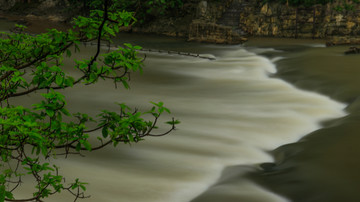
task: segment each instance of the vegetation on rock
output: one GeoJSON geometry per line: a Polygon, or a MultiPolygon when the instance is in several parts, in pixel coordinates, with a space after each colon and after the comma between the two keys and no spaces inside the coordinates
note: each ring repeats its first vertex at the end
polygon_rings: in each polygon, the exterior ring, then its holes
{"type": "MultiPolygon", "coordinates": [[[[279,2],[285,4],[285,3],[292,6],[303,6],[308,7],[313,6],[319,4],[324,5],[328,3],[333,3],[337,0],[263,0],[264,3],[269,2],[279,2]]],[[[354,8],[354,4],[356,4],[360,3],[360,0],[352,0],[352,3],[348,3],[348,1],[343,0],[339,2],[341,3],[337,8],[337,10],[341,10],[343,9],[347,10],[351,10],[354,8]]]]}

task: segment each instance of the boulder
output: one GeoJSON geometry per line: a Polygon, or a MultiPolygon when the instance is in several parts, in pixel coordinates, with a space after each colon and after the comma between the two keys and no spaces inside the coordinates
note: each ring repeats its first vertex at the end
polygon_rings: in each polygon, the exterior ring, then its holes
{"type": "Polygon", "coordinates": [[[346,55],[351,54],[360,54],[360,48],[358,48],[353,46],[348,49],[350,50],[345,51],[345,53],[346,55]]]}

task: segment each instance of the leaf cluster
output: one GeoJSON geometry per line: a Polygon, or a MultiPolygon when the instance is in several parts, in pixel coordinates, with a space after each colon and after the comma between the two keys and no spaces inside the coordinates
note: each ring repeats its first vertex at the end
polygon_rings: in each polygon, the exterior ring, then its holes
{"type": "Polygon", "coordinates": [[[16,33],[0,32],[0,108],[0,202],[7,201],[40,201],[44,198],[62,191],[67,191],[75,197],[75,201],[80,198],[85,198],[86,183],[82,182],[78,179],[71,183],[66,183],[64,177],[59,174],[59,167],[49,163],[49,159],[61,156],[82,155],[86,151],[92,151],[101,149],[108,145],[116,146],[120,143],[135,143],[142,140],[147,136],[163,136],[174,130],[179,121],[175,120],[169,121],[170,128],[166,133],[155,134],[160,115],[171,112],[161,103],[152,103],[154,107],[146,112],[140,112],[132,109],[125,104],[118,104],[119,112],[113,112],[104,110],[95,117],[82,113],[72,113],[66,109],[67,103],[65,97],[58,90],[82,84],[88,85],[96,83],[99,79],[113,80],[115,87],[119,84],[128,89],[131,72],[142,72],[143,59],[137,55],[141,47],[128,44],[106,53],[101,53],[101,43],[108,41],[117,34],[122,26],[128,26],[136,21],[131,12],[114,10],[110,0],[105,0],[99,5],[102,9],[93,10],[88,17],[79,16],[73,20],[74,27],[66,32],[62,32],[54,29],[42,34],[34,35],[25,32],[26,27],[18,25],[16,33]],[[97,42],[96,52],[87,59],[75,60],[74,68],[81,72],[81,76],[75,77],[64,70],[64,59],[79,51],[81,44],[93,41],[97,42]],[[21,189],[22,179],[26,174],[33,177],[35,184],[33,195],[27,199],[17,199],[13,194],[14,190],[21,189]],[[12,105],[13,98],[32,94],[41,91],[42,100],[29,107],[12,105]],[[143,115],[151,116],[150,120],[144,120],[143,115]],[[96,139],[95,143],[89,140],[96,139]]]}
{"type": "Polygon", "coordinates": [[[138,19],[140,24],[142,24],[152,20],[153,18],[161,16],[164,16],[168,14],[172,14],[182,7],[185,1],[183,0],[118,0],[114,5],[115,7],[124,9],[128,11],[131,11],[135,13],[135,17],[138,19]]]}

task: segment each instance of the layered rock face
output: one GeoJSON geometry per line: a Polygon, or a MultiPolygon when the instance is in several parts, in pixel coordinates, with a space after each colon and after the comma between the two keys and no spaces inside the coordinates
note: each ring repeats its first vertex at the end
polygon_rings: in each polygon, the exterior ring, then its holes
{"type": "MultiPolygon", "coordinates": [[[[160,34],[171,36],[185,37],[192,41],[234,44],[244,42],[246,36],[282,37],[293,38],[316,38],[329,39],[328,45],[350,44],[360,44],[360,4],[354,4],[354,8],[349,10],[343,9],[338,9],[344,0],[336,0],[332,3],[325,5],[317,5],[310,7],[293,7],[278,3],[266,3],[265,5],[263,0],[224,0],[220,1],[208,0],[192,0],[187,3],[185,10],[188,9],[188,14],[181,16],[160,16],[150,23],[139,26],[131,27],[130,31],[160,34]]],[[[66,7],[70,5],[68,0],[0,0],[0,10],[7,10],[16,8],[16,5],[33,5],[34,9],[27,13],[32,16],[40,15],[44,15],[51,20],[65,20],[64,13],[54,12],[59,10],[59,5],[66,7]]]]}
{"type": "Polygon", "coordinates": [[[60,4],[66,3],[65,4],[69,5],[69,4],[68,0],[28,0],[0,0],[0,10],[4,10],[4,11],[12,9],[18,4],[24,4],[36,3],[39,10],[46,11],[46,9],[53,8],[54,8],[60,4]]]}
{"type": "Polygon", "coordinates": [[[353,10],[341,11],[336,10],[339,4],[335,3],[324,5],[316,5],[312,7],[302,7],[296,8],[287,6],[287,5],[276,3],[266,4],[260,6],[248,6],[240,16],[240,23],[242,28],[252,35],[259,36],[297,37],[303,37],[307,38],[311,37],[318,38],[323,38],[329,36],[342,36],[349,35],[354,36],[360,34],[360,17],[358,14],[360,11],[360,7],[356,6],[353,10]]]}
{"type": "Polygon", "coordinates": [[[12,8],[17,2],[21,2],[18,0],[0,0],[0,10],[8,10],[12,8]]]}
{"type": "Polygon", "coordinates": [[[260,1],[256,1],[251,5],[246,7],[240,15],[240,27],[252,36],[266,36],[277,37],[300,38],[326,38],[330,40],[329,44],[335,45],[345,43],[360,43],[360,40],[356,38],[360,33],[360,5],[356,4],[353,9],[349,10],[343,9],[338,9],[342,2],[343,1],[335,1],[326,5],[317,5],[310,7],[299,7],[297,8],[278,3],[268,3],[262,5],[260,1]]]}
{"type": "Polygon", "coordinates": [[[210,4],[206,1],[200,1],[197,8],[196,19],[191,22],[188,35],[188,40],[191,41],[226,44],[238,44],[242,43],[247,40],[244,36],[244,33],[239,30],[239,11],[240,2],[236,0],[228,0],[221,3],[210,3],[210,4]]]}
{"type": "Polygon", "coordinates": [[[221,15],[208,12],[203,7],[212,7],[214,3],[204,2],[200,2],[197,16],[200,20],[194,21],[190,26],[189,40],[193,40],[211,42],[230,41],[230,43],[235,43],[244,39],[244,32],[249,36],[274,37],[299,38],[315,38],[328,39],[328,45],[355,44],[360,44],[360,9],[360,4],[354,4],[353,9],[339,9],[344,2],[340,0],[324,5],[317,5],[310,7],[301,7],[296,8],[280,3],[265,3],[261,0],[230,0],[223,4],[224,8],[218,8],[218,12],[223,12],[221,15]],[[205,19],[212,19],[211,23],[207,24],[205,19]],[[213,15],[213,17],[209,17],[209,13],[213,15]],[[228,26],[231,25],[232,31],[228,26]],[[238,37],[234,42],[232,40],[238,37]]]}
{"type": "Polygon", "coordinates": [[[17,15],[22,16],[26,18],[38,19],[54,21],[64,21],[69,18],[72,13],[69,16],[69,10],[64,9],[70,7],[70,4],[68,0],[0,0],[0,12],[4,12],[7,14],[9,13],[13,15],[17,15]]]}
{"type": "Polygon", "coordinates": [[[205,42],[211,43],[226,44],[238,44],[242,43],[247,40],[247,39],[233,29],[233,27],[229,26],[220,25],[215,23],[200,21],[202,20],[195,20],[191,23],[190,27],[188,40],[190,41],[205,42]]]}

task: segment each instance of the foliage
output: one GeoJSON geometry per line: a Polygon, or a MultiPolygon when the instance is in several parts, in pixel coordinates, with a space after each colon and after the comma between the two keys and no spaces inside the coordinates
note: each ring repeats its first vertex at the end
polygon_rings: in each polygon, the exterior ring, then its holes
{"type": "MultiPolygon", "coordinates": [[[[335,0],[263,0],[263,3],[272,2],[279,2],[285,4],[285,3],[292,6],[301,6],[310,7],[315,5],[320,4],[324,5],[328,3],[333,3],[337,1],[335,0]]],[[[347,3],[347,1],[346,0],[342,0],[341,3],[341,5],[339,5],[334,9],[338,11],[349,10],[353,10],[354,8],[354,4],[356,4],[360,3],[360,1],[358,0],[352,0],[352,3],[347,3]]]]}
{"type": "MultiPolygon", "coordinates": [[[[155,17],[164,15],[172,13],[183,6],[184,0],[118,0],[114,2],[113,6],[117,8],[117,9],[130,11],[134,13],[137,20],[139,20],[139,23],[143,23],[149,21],[155,17]]],[[[81,6],[86,9],[96,7],[99,5],[99,0],[85,0],[79,1],[71,0],[71,4],[77,6],[81,6]]]]}
{"type": "Polygon", "coordinates": [[[176,9],[180,8],[183,4],[183,0],[129,0],[119,0],[118,2],[117,0],[118,6],[118,7],[122,7],[126,9],[126,10],[133,11],[135,14],[140,23],[143,23],[152,19],[158,16],[165,15],[169,13],[173,13],[176,9]]]}
{"type": "Polygon", "coordinates": [[[59,167],[48,162],[53,157],[80,154],[84,151],[92,151],[100,149],[108,145],[116,146],[120,143],[134,143],[142,140],[147,136],[160,136],[165,135],[174,130],[179,121],[174,120],[167,122],[171,127],[167,132],[160,134],[153,134],[161,114],[171,112],[161,103],[153,103],[154,107],[144,113],[133,110],[125,104],[118,104],[119,113],[104,110],[94,118],[82,113],[70,113],[66,108],[66,99],[58,90],[82,84],[88,85],[96,83],[100,79],[108,79],[129,89],[128,79],[131,72],[141,71],[143,66],[143,59],[137,55],[138,51],[142,47],[126,44],[114,51],[100,54],[100,46],[103,40],[109,40],[119,32],[120,27],[132,24],[135,20],[132,13],[116,10],[110,0],[104,0],[101,10],[93,10],[89,17],[78,17],[74,19],[74,28],[64,32],[53,29],[45,33],[37,35],[31,35],[24,32],[25,26],[18,26],[19,33],[0,33],[0,79],[1,83],[0,92],[0,154],[1,158],[0,167],[0,201],[40,201],[44,198],[62,191],[68,191],[75,197],[75,201],[79,198],[85,198],[86,183],[82,182],[78,179],[71,183],[66,183],[64,177],[59,174],[59,167]],[[87,59],[81,60],[76,60],[75,68],[83,74],[75,78],[63,70],[63,63],[64,57],[71,57],[73,46],[75,51],[80,51],[79,43],[93,41],[98,41],[96,53],[87,59]],[[21,188],[22,179],[25,175],[32,176],[35,183],[33,195],[26,199],[17,199],[13,194],[14,190],[21,188]],[[12,100],[16,97],[26,96],[41,91],[42,101],[35,103],[29,108],[19,105],[12,105],[12,100]],[[143,114],[153,116],[152,120],[142,119],[143,114]],[[89,139],[94,137],[99,142],[90,144],[89,139]],[[89,127],[95,124],[94,128],[89,127]]]}
{"type": "Polygon", "coordinates": [[[360,2],[360,0],[352,0],[352,3],[348,3],[347,1],[343,0],[340,5],[337,6],[333,9],[339,12],[346,11],[351,11],[355,10],[355,4],[359,4],[360,2]]]}
{"type": "Polygon", "coordinates": [[[266,0],[263,2],[279,2],[285,4],[287,4],[293,6],[312,6],[318,4],[324,4],[331,3],[335,0],[266,0]]]}

